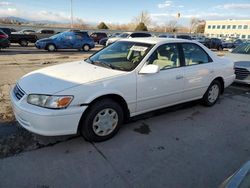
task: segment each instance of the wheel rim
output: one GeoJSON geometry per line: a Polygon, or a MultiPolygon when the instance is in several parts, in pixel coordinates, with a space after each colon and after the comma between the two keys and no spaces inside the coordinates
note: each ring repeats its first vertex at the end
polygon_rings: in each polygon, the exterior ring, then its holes
{"type": "Polygon", "coordinates": [[[212,85],[213,86],[209,89],[208,96],[208,100],[210,103],[214,103],[217,99],[219,95],[219,86],[216,84],[212,85]]]}
{"type": "Polygon", "coordinates": [[[92,127],[95,134],[99,136],[106,136],[110,134],[114,131],[117,126],[118,122],[118,116],[117,112],[113,109],[109,108],[106,108],[97,113],[97,114],[94,118],[92,127]]]}
{"type": "Polygon", "coordinates": [[[48,47],[50,51],[54,51],[55,49],[56,48],[52,45],[48,45],[50,46],[48,47]]]}
{"type": "Polygon", "coordinates": [[[89,50],[89,46],[88,45],[84,45],[83,49],[84,47],[84,51],[88,51],[89,50]]]}

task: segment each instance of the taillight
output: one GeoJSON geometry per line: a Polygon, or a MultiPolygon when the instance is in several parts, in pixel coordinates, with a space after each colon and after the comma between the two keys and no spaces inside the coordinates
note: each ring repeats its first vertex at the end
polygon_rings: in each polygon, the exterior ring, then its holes
{"type": "Polygon", "coordinates": [[[3,39],[8,38],[8,35],[0,34],[0,39],[3,39]]]}

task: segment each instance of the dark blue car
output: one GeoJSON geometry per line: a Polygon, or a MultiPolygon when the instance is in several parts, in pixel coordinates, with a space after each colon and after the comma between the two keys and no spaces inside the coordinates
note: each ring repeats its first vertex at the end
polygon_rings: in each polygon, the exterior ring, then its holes
{"type": "Polygon", "coordinates": [[[87,32],[83,32],[67,31],[68,32],[63,32],[55,35],[49,38],[41,39],[36,42],[35,45],[38,49],[44,49],[50,51],[54,51],[58,49],[76,49],[85,51],[89,51],[90,49],[95,47],[95,44],[92,38],[90,38],[87,32]]]}

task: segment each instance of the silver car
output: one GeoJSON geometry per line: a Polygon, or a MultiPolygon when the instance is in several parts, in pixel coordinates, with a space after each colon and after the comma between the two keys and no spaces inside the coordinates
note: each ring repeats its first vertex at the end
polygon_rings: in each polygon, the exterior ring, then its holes
{"type": "Polygon", "coordinates": [[[239,46],[235,48],[233,51],[226,56],[235,62],[235,71],[236,77],[235,82],[250,84],[250,43],[244,43],[239,46]]]}

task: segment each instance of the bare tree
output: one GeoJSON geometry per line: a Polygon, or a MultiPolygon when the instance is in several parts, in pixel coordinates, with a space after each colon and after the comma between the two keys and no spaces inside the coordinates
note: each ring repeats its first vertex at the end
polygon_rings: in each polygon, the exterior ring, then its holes
{"type": "Polygon", "coordinates": [[[165,31],[166,32],[176,32],[177,30],[177,21],[175,20],[171,20],[166,24],[165,31]]]}
{"type": "Polygon", "coordinates": [[[144,23],[146,25],[150,25],[151,23],[151,18],[150,14],[146,11],[142,11],[138,16],[134,17],[133,21],[136,25],[140,23],[144,23]]]}
{"type": "Polygon", "coordinates": [[[190,28],[189,32],[191,33],[196,31],[197,26],[199,25],[200,21],[198,18],[193,17],[192,19],[191,17],[190,24],[190,28]]]}

